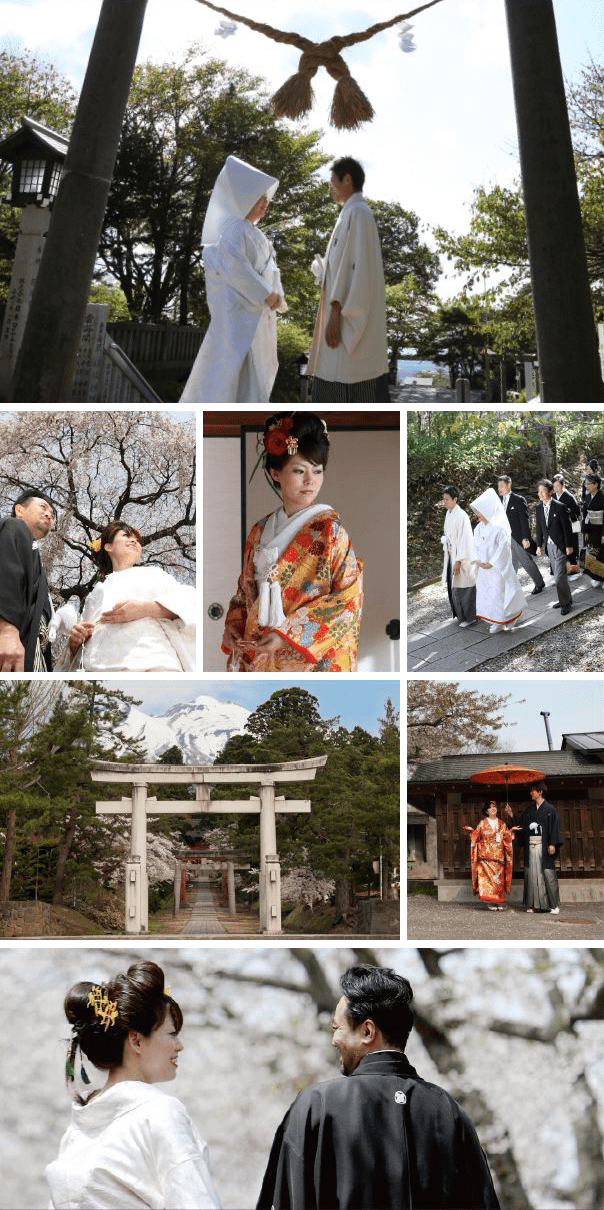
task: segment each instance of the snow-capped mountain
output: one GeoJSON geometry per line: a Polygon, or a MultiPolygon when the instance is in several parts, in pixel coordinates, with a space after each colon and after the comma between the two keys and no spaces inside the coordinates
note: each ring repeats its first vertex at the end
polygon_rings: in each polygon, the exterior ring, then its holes
{"type": "Polygon", "coordinates": [[[148,760],[156,759],[168,748],[176,743],[181,750],[186,764],[211,764],[222,749],[229,738],[244,731],[250,711],[234,702],[223,703],[207,695],[200,695],[189,703],[183,702],[170,707],[163,715],[151,715],[136,707],[131,707],[120,729],[125,736],[141,743],[146,748],[148,760]]]}

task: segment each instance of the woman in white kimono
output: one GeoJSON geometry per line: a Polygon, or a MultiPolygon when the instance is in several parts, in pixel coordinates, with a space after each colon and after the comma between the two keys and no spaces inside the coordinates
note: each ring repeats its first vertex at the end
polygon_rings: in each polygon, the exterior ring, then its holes
{"type": "Polygon", "coordinates": [[[183,1024],[182,1010],[164,986],[163,970],[153,961],[139,961],[105,984],[77,983],[66,996],[64,1010],[71,1029],[66,1065],[66,1079],[74,1100],[71,1121],[61,1141],[58,1158],[46,1167],[45,1176],[51,1192],[50,1210],[105,1210],[110,1207],[162,1210],[215,1210],[221,1205],[210,1174],[208,1149],[181,1101],[160,1091],[156,1085],[176,1078],[178,1057],[183,1048],[178,1036],[183,1024]],[[103,1087],[83,1095],[85,1086],[93,1083],[95,1073],[85,1067],[84,1058],[108,1077],[103,1087]]]}
{"type": "Polygon", "coordinates": [[[120,521],[113,521],[105,527],[99,540],[97,563],[106,577],[97,583],[86,600],[79,620],[71,606],[64,606],[57,614],[59,622],[69,633],[69,648],[73,658],[80,652],[79,667],[90,671],[191,671],[195,669],[195,589],[180,583],[163,569],[149,564],[138,568],[142,552],[141,535],[137,529],[120,521]]]}
{"type": "Polygon", "coordinates": [[[449,485],[443,489],[442,502],[445,509],[444,533],[441,538],[444,554],[443,570],[440,584],[446,585],[453,615],[458,621],[461,628],[467,628],[476,621],[476,572],[474,560],[474,550],[473,535],[469,517],[458,505],[459,491],[455,486],[449,485]]]}
{"type": "Polygon", "coordinates": [[[181,398],[181,402],[194,403],[268,402],[277,372],[276,312],[287,311],[273,246],[256,225],[263,216],[279,184],[278,180],[229,155],[215,183],[204,222],[202,237],[207,299],[211,321],[181,398]]]}
{"type": "Polygon", "coordinates": [[[490,623],[490,632],[495,633],[501,629],[509,629],[522,613],[525,603],[525,598],[512,563],[511,548],[511,529],[499,497],[493,488],[489,488],[470,504],[480,520],[474,531],[474,556],[478,567],[476,583],[476,610],[477,616],[490,623]]]}

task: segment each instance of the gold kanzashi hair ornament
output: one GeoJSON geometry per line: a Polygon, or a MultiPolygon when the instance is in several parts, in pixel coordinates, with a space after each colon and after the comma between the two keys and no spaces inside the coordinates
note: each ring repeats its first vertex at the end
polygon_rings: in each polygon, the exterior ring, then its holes
{"type": "Polygon", "coordinates": [[[88,547],[92,552],[97,553],[101,550],[101,540],[102,539],[98,538],[94,540],[87,543],[88,547]]]}
{"type": "Polygon", "coordinates": [[[116,1002],[109,999],[107,994],[101,987],[93,985],[87,999],[87,1005],[93,1008],[95,1016],[104,1026],[105,1031],[116,1022],[118,1012],[118,1007],[116,1002]]]}
{"type": "MultiPolygon", "coordinates": [[[[294,32],[277,30],[271,26],[240,15],[206,0],[197,0],[203,5],[279,43],[293,45],[302,51],[297,72],[289,78],[273,96],[271,102],[275,116],[297,119],[311,111],[314,99],[311,80],[320,67],[324,67],[336,82],[330,117],[331,124],[338,129],[357,129],[363,122],[372,120],[374,113],[372,105],[351,74],[340,53],[343,49],[370,39],[375,35],[432,7],[442,0],[430,0],[411,11],[373,25],[366,30],[342,36],[337,35],[322,42],[315,42],[294,32]]],[[[404,52],[415,48],[410,42],[406,27],[401,33],[401,48],[404,52]]],[[[236,32],[231,28],[217,30],[222,36],[236,32]]]]}

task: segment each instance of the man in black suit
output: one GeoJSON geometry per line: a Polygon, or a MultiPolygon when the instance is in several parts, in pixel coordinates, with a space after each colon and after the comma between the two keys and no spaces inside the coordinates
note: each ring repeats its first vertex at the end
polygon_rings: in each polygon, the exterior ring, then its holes
{"type": "Polygon", "coordinates": [[[498,479],[498,493],[501,499],[511,530],[511,551],[513,567],[516,571],[521,566],[527,572],[535,586],[530,595],[535,595],[541,592],[546,585],[539,569],[530,552],[531,542],[530,525],[527,501],[524,497],[512,491],[512,478],[508,475],[501,475],[498,479]]]}
{"type": "Polygon", "coordinates": [[[553,483],[547,479],[542,479],[538,485],[538,493],[540,502],[537,506],[536,519],[536,538],[538,546],[537,552],[539,556],[545,548],[553,568],[558,600],[552,608],[560,608],[563,616],[567,615],[572,607],[572,597],[566,570],[567,556],[573,556],[572,529],[568,510],[553,497],[553,483]]]}
{"type": "Polygon", "coordinates": [[[51,671],[51,655],[44,630],[53,613],[45,575],[37,546],[55,526],[55,511],[52,503],[40,490],[25,490],[13,505],[12,516],[0,520],[0,672],[51,671]]]}

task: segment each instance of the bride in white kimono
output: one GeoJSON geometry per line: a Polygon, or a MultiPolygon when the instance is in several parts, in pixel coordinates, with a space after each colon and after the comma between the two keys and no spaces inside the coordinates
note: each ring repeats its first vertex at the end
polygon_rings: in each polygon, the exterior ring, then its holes
{"type": "Polygon", "coordinates": [[[480,520],[474,531],[474,553],[478,568],[476,582],[476,615],[490,623],[490,632],[495,633],[501,629],[509,629],[520,616],[525,606],[525,598],[512,563],[511,548],[511,529],[499,497],[493,488],[489,488],[470,504],[480,520]]]}
{"type": "Polygon", "coordinates": [[[211,322],[181,397],[181,402],[194,403],[265,403],[269,400],[278,368],[276,329],[276,312],[287,311],[273,246],[256,225],[263,216],[279,184],[278,180],[230,155],[215,182],[204,223],[202,237],[207,300],[211,316],[211,322]]]}
{"type": "Polygon", "coordinates": [[[139,530],[122,522],[111,522],[102,531],[97,559],[100,570],[108,574],[96,584],[86,599],[80,618],[69,604],[57,611],[57,621],[69,634],[69,649],[73,658],[79,657],[79,667],[89,671],[193,671],[196,665],[195,642],[195,589],[181,583],[161,568],[150,564],[139,568],[142,549],[139,530]]]}
{"type": "Polygon", "coordinates": [[[155,962],[140,960],[104,984],[76,983],[68,993],[63,1006],[71,1031],[66,1063],[66,1078],[73,1100],[71,1119],[61,1141],[58,1157],[46,1167],[45,1175],[50,1191],[50,1210],[80,1210],[98,1208],[185,1210],[220,1210],[220,1200],[210,1172],[208,1147],[182,1103],[156,1086],[176,1079],[179,1055],[183,1048],[179,1035],[183,1022],[182,1010],[165,986],[163,971],[155,962]]]}

